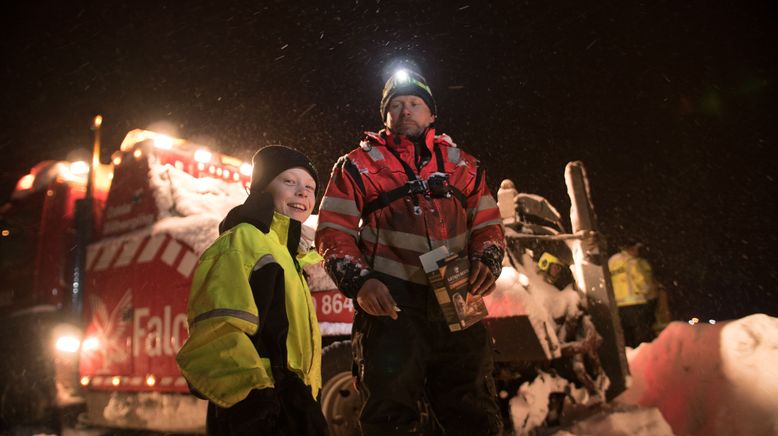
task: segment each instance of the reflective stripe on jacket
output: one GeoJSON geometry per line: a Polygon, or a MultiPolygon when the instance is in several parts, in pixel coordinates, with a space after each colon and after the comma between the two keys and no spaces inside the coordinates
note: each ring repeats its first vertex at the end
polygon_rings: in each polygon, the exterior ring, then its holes
{"type": "Polygon", "coordinates": [[[298,268],[287,247],[290,218],[274,212],[268,233],[264,233],[250,224],[242,223],[223,233],[203,254],[194,275],[188,306],[189,337],[176,358],[184,376],[194,389],[221,407],[229,407],[244,399],[251,390],[275,387],[270,359],[260,354],[252,339],[262,322],[254,296],[265,289],[252,289],[249,283],[253,271],[262,268],[265,262],[277,262],[283,270],[285,304],[288,329],[286,340],[287,368],[299,376],[316,397],[321,386],[321,337],[312,298],[302,271],[303,266],[321,261],[321,257],[315,252],[297,256],[298,268]]]}
{"type": "Polygon", "coordinates": [[[367,134],[360,147],[347,154],[336,165],[319,208],[316,246],[325,259],[325,266],[341,291],[353,298],[366,277],[376,271],[415,284],[428,285],[418,256],[445,244],[451,252],[462,252],[472,260],[481,260],[499,276],[504,247],[503,230],[498,208],[475,158],[456,147],[447,135],[435,136],[435,129],[429,128],[424,143],[427,162],[418,170],[415,143],[404,137],[393,136],[387,131],[367,134]],[[406,167],[398,160],[397,155],[412,169],[419,180],[425,181],[438,172],[439,164],[435,147],[439,147],[449,185],[462,193],[461,198],[418,194],[406,195],[364,216],[365,208],[381,196],[409,182],[406,167]]]}
{"type": "Polygon", "coordinates": [[[650,300],[656,298],[656,285],[652,273],[650,265],[646,260],[638,257],[634,257],[629,254],[622,251],[613,255],[608,262],[608,266],[611,276],[616,302],[618,306],[626,306],[638,304],[645,304],[650,300]]]}

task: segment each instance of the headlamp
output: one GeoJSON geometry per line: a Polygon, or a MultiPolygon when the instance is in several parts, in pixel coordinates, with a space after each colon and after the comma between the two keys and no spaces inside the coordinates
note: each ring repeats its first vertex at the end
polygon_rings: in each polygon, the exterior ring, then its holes
{"type": "Polygon", "coordinates": [[[407,71],[403,69],[400,69],[394,73],[394,77],[395,83],[405,83],[409,81],[410,77],[407,71]]]}

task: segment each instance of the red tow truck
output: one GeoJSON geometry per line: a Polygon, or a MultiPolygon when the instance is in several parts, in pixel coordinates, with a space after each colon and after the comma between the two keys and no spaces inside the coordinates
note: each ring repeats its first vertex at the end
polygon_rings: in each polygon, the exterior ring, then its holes
{"type": "MultiPolygon", "coordinates": [[[[217,225],[230,208],[244,201],[251,174],[251,164],[187,141],[144,130],[129,131],[109,165],[95,164],[90,188],[87,162],[45,161],[37,165],[18,182],[10,200],[0,210],[1,273],[5,280],[0,290],[0,323],[13,335],[3,335],[0,344],[5,356],[17,356],[0,362],[0,426],[42,424],[56,431],[69,408],[79,410],[80,420],[94,426],[197,433],[204,428],[205,403],[188,394],[187,386],[175,363],[175,355],[187,337],[186,303],[192,276],[200,253],[218,236],[217,225]],[[79,224],[77,210],[87,194],[90,189],[89,236],[82,267],[82,292],[78,294],[77,260],[79,224]]],[[[346,334],[354,310],[321,271],[312,273],[330,288],[316,294],[319,319],[346,334]]]]}

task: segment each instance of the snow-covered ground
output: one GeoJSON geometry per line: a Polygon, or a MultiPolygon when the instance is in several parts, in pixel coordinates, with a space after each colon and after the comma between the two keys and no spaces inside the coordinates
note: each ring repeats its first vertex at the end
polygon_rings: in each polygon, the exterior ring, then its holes
{"type": "Polygon", "coordinates": [[[632,383],[629,389],[617,398],[618,402],[658,408],[677,435],[778,435],[778,319],[762,314],[756,314],[727,323],[689,325],[681,322],[673,322],[651,343],[643,344],[628,354],[632,376],[632,383]]]}

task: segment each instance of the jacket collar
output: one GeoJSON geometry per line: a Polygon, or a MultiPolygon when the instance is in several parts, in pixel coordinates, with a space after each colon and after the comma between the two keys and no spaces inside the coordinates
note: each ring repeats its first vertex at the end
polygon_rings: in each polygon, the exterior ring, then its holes
{"type": "Polygon", "coordinates": [[[275,211],[273,211],[272,220],[270,224],[270,228],[277,236],[281,244],[286,246],[292,256],[296,258],[301,234],[301,223],[275,211]]]}
{"type": "Polygon", "coordinates": [[[231,209],[219,226],[219,232],[223,233],[241,223],[251,224],[262,232],[267,234],[271,230],[276,234],[281,244],[286,246],[292,256],[296,258],[301,236],[301,223],[275,211],[271,194],[266,192],[261,193],[251,193],[243,204],[231,209]]]}
{"type": "Polygon", "coordinates": [[[310,250],[306,252],[299,252],[301,237],[302,239],[302,223],[278,212],[273,211],[272,220],[270,224],[270,228],[277,236],[281,244],[286,246],[292,257],[297,259],[301,267],[321,262],[324,259],[314,250],[310,250]]]}
{"type": "MultiPolygon", "coordinates": [[[[387,129],[383,129],[377,133],[371,132],[365,132],[367,138],[366,139],[376,145],[381,145],[398,149],[398,148],[413,147],[413,141],[406,137],[398,135],[394,135],[387,129]]],[[[432,153],[435,141],[435,127],[430,127],[423,133],[425,146],[431,151],[432,153]]]]}
{"type": "Polygon", "coordinates": [[[253,193],[252,191],[242,205],[237,206],[230,210],[219,226],[219,230],[220,234],[225,232],[241,223],[247,223],[252,225],[264,233],[269,231],[274,212],[274,207],[272,197],[269,193],[253,193]]]}

